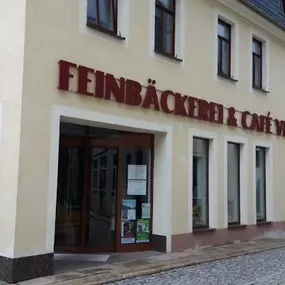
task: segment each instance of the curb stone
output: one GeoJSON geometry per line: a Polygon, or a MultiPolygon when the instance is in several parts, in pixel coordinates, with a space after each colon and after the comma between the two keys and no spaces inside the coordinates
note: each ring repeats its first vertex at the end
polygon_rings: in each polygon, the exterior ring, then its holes
{"type": "Polygon", "coordinates": [[[143,276],[147,276],[160,273],[169,271],[175,269],[191,266],[203,264],[220,260],[224,260],[236,257],[247,255],[256,254],[256,253],[269,251],[275,249],[284,248],[285,244],[281,244],[283,245],[279,245],[265,248],[255,249],[249,252],[235,253],[227,255],[219,256],[215,258],[206,258],[202,260],[193,261],[189,262],[184,262],[176,264],[172,264],[165,266],[162,265],[161,268],[149,269],[127,274],[122,276],[122,278],[117,278],[116,280],[112,279],[106,279],[105,281],[95,282],[97,283],[92,283],[92,285],[102,285],[129,279],[143,276]]]}
{"type": "MultiPolygon", "coordinates": [[[[113,270],[107,264],[104,272],[96,272],[99,268],[95,266],[92,271],[91,268],[80,269],[78,273],[83,273],[84,276],[71,276],[63,281],[60,277],[57,281],[54,275],[47,278],[48,283],[44,283],[42,284],[73,285],[100,285],[113,283],[138,277],[147,276],[164,272],[176,269],[183,268],[195,265],[200,265],[215,261],[224,260],[236,257],[254,254],[282,248],[285,248],[285,240],[281,240],[274,243],[269,241],[263,242],[254,246],[247,242],[244,242],[243,248],[238,249],[233,247],[233,248],[224,247],[222,246],[214,247],[210,250],[205,249],[198,253],[192,254],[190,253],[186,256],[173,259],[166,259],[162,261],[148,262],[147,258],[143,264],[134,266],[124,266],[122,262],[119,262],[112,264],[113,270]],[[87,270],[86,274],[83,272],[87,270]]],[[[37,285],[38,279],[34,279],[31,283],[24,283],[21,285],[37,285]]],[[[0,285],[9,285],[6,283],[0,283],[0,285]]],[[[129,263],[134,261],[131,260],[129,263]]]]}

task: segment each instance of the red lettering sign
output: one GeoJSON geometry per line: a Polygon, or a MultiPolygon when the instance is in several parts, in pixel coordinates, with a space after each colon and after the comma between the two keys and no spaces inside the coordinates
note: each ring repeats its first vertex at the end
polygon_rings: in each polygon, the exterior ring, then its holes
{"type": "Polygon", "coordinates": [[[226,108],[228,117],[224,118],[224,111],[225,109],[223,105],[171,91],[172,90],[158,91],[155,86],[156,80],[148,79],[148,87],[143,87],[139,82],[132,80],[123,78],[117,79],[111,74],[105,74],[104,72],[66,61],[60,59],[59,64],[59,80],[58,89],[65,91],[70,90],[70,82],[75,79],[73,74],[77,73],[77,93],[83,95],[92,96],[106,100],[112,100],[124,104],[132,106],[137,106],[147,109],[152,109],[169,114],[196,119],[212,123],[223,124],[233,127],[241,127],[246,130],[261,132],[268,134],[272,133],[272,125],[275,126],[275,134],[279,136],[285,136],[285,121],[270,118],[270,111],[266,116],[253,113],[248,111],[240,112],[233,107],[226,108]],[[236,114],[241,112],[241,118],[236,114]],[[92,91],[92,82],[95,86],[92,91]]]}

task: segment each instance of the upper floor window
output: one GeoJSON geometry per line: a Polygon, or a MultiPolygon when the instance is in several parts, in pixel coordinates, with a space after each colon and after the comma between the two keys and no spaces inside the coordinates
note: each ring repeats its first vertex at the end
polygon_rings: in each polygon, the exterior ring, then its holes
{"type": "Polygon", "coordinates": [[[218,24],[218,74],[223,76],[230,77],[231,77],[231,25],[219,19],[218,24]]]}
{"type": "Polygon", "coordinates": [[[174,56],[175,42],[175,10],[176,0],[156,0],[155,24],[155,49],[156,51],[168,54],[174,56]]]}
{"type": "Polygon", "coordinates": [[[252,45],[252,84],[254,88],[262,89],[262,83],[263,85],[262,78],[262,49],[263,45],[261,41],[254,39],[253,38],[252,45]]]}
{"type": "Polygon", "coordinates": [[[117,33],[117,1],[119,0],[88,0],[87,13],[87,25],[94,28],[98,28],[109,32],[117,33]]]}

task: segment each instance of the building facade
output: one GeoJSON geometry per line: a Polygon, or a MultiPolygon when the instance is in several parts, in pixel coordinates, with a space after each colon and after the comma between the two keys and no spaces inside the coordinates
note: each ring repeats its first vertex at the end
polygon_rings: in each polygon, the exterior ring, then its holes
{"type": "Polygon", "coordinates": [[[167,252],[208,245],[215,245],[261,237],[285,229],[284,187],[285,177],[283,173],[285,122],[283,107],[283,94],[285,67],[285,5],[284,1],[202,0],[145,1],[133,0],[17,0],[2,0],[0,10],[0,224],[0,279],[10,283],[52,274],[54,253],[71,253],[126,252],[152,249],[167,252]]]}

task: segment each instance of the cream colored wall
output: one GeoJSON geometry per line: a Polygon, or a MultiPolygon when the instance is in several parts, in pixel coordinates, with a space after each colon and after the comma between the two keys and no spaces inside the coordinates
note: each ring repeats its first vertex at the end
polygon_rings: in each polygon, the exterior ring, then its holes
{"type": "Polygon", "coordinates": [[[2,0],[0,4],[0,98],[0,102],[2,111],[0,121],[0,222],[0,256],[14,257],[14,238],[16,222],[17,208],[18,168],[19,166],[19,152],[20,138],[21,116],[22,88],[23,74],[24,47],[26,0],[13,1],[9,0],[2,0]]]}
{"type": "MultiPolygon", "coordinates": [[[[284,143],[282,138],[247,132],[240,129],[231,130],[225,126],[218,126],[144,109],[127,106],[69,93],[63,94],[57,90],[58,70],[57,60],[62,59],[104,71],[115,75],[136,80],[146,86],[148,78],[155,79],[159,90],[169,89],[185,94],[221,103],[227,106],[233,106],[239,110],[248,110],[262,114],[271,111],[272,116],[283,119],[283,75],[285,71],[284,42],[261,30],[255,25],[241,18],[235,13],[215,1],[184,0],[186,14],[184,28],[181,32],[184,37],[183,62],[179,63],[153,54],[149,47],[154,38],[150,35],[153,0],[144,1],[138,0],[129,1],[129,26],[127,30],[123,25],[122,29],[127,37],[127,41],[120,41],[102,33],[90,31],[86,28],[82,14],[84,10],[84,0],[29,0],[27,9],[25,61],[24,71],[23,108],[19,176],[18,204],[20,214],[17,218],[17,234],[16,251],[19,256],[29,254],[42,253],[46,239],[46,228],[49,175],[51,109],[54,104],[109,114],[168,125],[174,127],[173,138],[172,215],[171,228],[172,234],[186,233],[190,231],[188,216],[188,166],[189,128],[202,129],[207,131],[216,132],[218,141],[218,157],[221,162],[217,170],[219,202],[216,206],[218,210],[217,229],[225,226],[223,194],[224,184],[223,160],[224,156],[224,135],[248,137],[249,150],[253,140],[268,140],[273,144],[274,166],[274,186],[275,220],[284,220],[285,215],[283,187],[285,180],[282,170],[285,153],[282,147],[284,143]],[[238,28],[236,45],[237,51],[235,75],[240,82],[233,83],[216,77],[216,26],[218,13],[236,22],[238,28]],[[250,69],[251,55],[251,28],[262,32],[269,41],[270,87],[270,95],[265,95],[251,90],[251,73],[250,69]]],[[[247,157],[248,171],[248,204],[243,206],[249,211],[249,221],[253,222],[252,215],[252,178],[252,154],[247,157]]],[[[257,14],[251,14],[251,19],[258,21],[257,14]]],[[[268,23],[266,28],[270,29],[272,25],[268,23]]]]}

